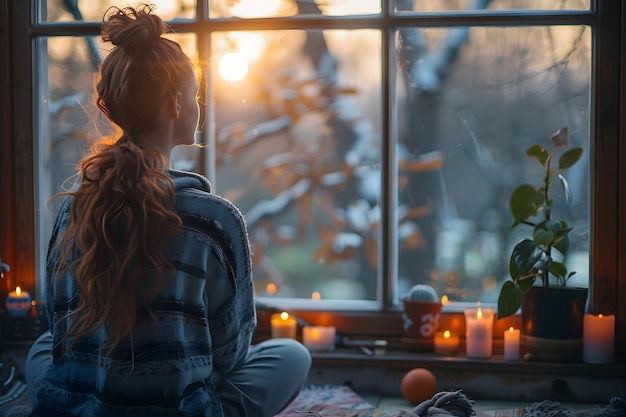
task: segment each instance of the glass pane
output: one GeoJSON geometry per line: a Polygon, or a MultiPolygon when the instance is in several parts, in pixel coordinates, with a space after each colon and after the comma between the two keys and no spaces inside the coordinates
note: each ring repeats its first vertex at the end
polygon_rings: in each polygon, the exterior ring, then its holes
{"type": "Polygon", "coordinates": [[[392,10],[400,12],[434,12],[457,11],[465,11],[486,9],[487,10],[513,10],[517,9],[522,10],[590,10],[590,0],[498,0],[488,1],[462,0],[422,0],[418,1],[410,0],[392,0],[394,4],[392,10]]]}
{"type": "MultiPolygon", "coordinates": [[[[108,133],[107,122],[100,115],[93,101],[93,78],[101,52],[108,50],[111,44],[103,45],[99,37],[62,37],[40,38],[38,42],[39,57],[38,94],[39,99],[37,112],[38,118],[38,200],[42,209],[39,213],[40,236],[39,257],[44,260],[54,220],[54,212],[46,209],[46,205],[53,195],[71,186],[77,162],[88,149],[91,142],[108,133]]],[[[167,36],[179,42],[188,56],[195,57],[196,51],[195,34],[169,34],[167,36]]],[[[44,282],[39,282],[39,291],[43,291],[44,282]]],[[[41,270],[40,276],[45,276],[45,271],[41,270]]],[[[42,269],[46,265],[41,261],[42,269]]]]}
{"type": "Polygon", "coordinates": [[[121,3],[115,0],[46,0],[46,14],[40,18],[43,21],[56,22],[68,22],[80,20],[96,22],[100,22],[108,8],[113,6],[122,7],[127,4],[134,5],[142,3],[154,4],[156,7],[155,11],[160,17],[167,21],[175,19],[194,19],[196,15],[196,0],[151,0],[148,2],[125,2],[121,3]]]}
{"type": "Polygon", "coordinates": [[[381,94],[380,32],[373,30],[228,32],[212,34],[212,80],[214,92],[217,181],[215,189],[240,207],[247,219],[254,256],[254,275],[258,295],[265,296],[309,298],[315,293],[326,299],[377,300],[378,222],[380,215],[380,142],[379,125],[381,94]]]}
{"type": "Polygon", "coordinates": [[[256,18],[283,17],[312,14],[319,14],[327,16],[339,16],[358,15],[377,14],[381,12],[381,0],[318,0],[312,1],[278,0],[208,0],[210,18],[256,18]]]}
{"type": "Polygon", "coordinates": [[[508,276],[509,258],[513,245],[523,237],[532,236],[532,229],[523,225],[512,230],[513,219],[507,203],[515,186],[525,182],[537,187],[542,179],[542,168],[525,156],[525,150],[535,143],[548,147],[551,134],[565,125],[570,129],[570,146],[584,147],[583,159],[564,174],[572,191],[572,200],[568,206],[555,183],[553,219],[565,219],[574,229],[570,234],[570,248],[564,263],[578,274],[570,279],[569,285],[588,286],[589,232],[590,122],[591,30],[587,27],[458,28],[449,29],[408,28],[397,32],[398,74],[395,88],[399,150],[398,165],[399,268],[398,287],[400,295],[415,283],[428,283],[454,301],[496,302],[501,285],[508,276]]]}

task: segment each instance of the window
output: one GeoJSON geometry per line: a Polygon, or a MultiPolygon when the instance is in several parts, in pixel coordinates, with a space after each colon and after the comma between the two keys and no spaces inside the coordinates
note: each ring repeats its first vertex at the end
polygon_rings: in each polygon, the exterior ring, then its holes
{"type": "MultiPolygon", "coordinates": [[[[544,141],[556,129],[568,125],[572,141],[585,148],[584,160],[568,175],[576,199],[564,210],[575,227],[567,263],[578,271],[576,285],[591,285],[594,299],[617,308],[618,269],[617,252],[618,198],[616,188],[618,117],[610,108],[617,105],[616,35],[621,7],[586,1],[512,0],[473,2],[405,1],[305,2],[291,1],[241,2],[183,0],[159,4],[157,11],[169,20],[186,52],[204,64],[203,118],[198,140],[204,147],[176,149],[173,166],[204,173],[214,182],[215,190],[235,202],[247,217],[253,247],[257,296],[262,304],[353,311],[388,312],[398,308],[398,297],[414,283],[429,283],[455,302],[494,302],[507,272],[509,248],[520,237],[509,231],[508,195],[517,182],[533,180],[529,162],[519,157],[531,143],[544,141]],[[595,281],[599,275],[609,276],[602,284],[595,281]]],[[[111,1],[80,2],[73,11],[60,0],[15,5],[10,11],[13,22],[34,20],[28,29],[12,22],[12,63],[14,147],[14,179],[17,189],[31,178],[32,200],[15,191],[16,206],[36,209],[33,220],[14,208],[12,214],[19,226],[11,226],[10,236],[24,235],[33,264],[42,265],[52,220],[44,205],[59,190],[95,131],[90,118],[91,77],[104,50],[98,37],[98,23],[111,1]],[[15,71],[26,62],[30,71],[15,71]]],[[[43,275],[42,267],[20,266],[31,283],[43,275]]]]}

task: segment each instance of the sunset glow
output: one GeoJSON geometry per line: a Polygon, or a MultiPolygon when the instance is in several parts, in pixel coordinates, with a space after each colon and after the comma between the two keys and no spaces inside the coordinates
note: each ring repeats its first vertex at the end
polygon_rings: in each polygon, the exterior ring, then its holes
{"type": "Polygon", "coordinates": [[[218,71],[221,77],[228,81],[235,82],[244,78],[248,73],[248,61],[244,55],[237,52],[226,54],[220,58],[218,66],[218,71]]]}

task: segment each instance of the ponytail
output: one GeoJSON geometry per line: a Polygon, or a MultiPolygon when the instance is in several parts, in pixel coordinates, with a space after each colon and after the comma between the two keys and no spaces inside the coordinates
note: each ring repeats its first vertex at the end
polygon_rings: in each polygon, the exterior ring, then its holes
{"type": "Polygon", "coordinates": [[[173,183],[165,171],[167,160],[158,149],[141,148],[124,136],[112,145],[102,142],[94,145],[94,152],[79,163],[82,180],[79,190],[58,194],[71,196],[70,215],[66,229],[57,242],[59,253],[58,273],[70,272],[76,281],[80,294],[77,307],[71,314],[70,325],[61,342],[62,347],[69,336],[73,336],[68,350],[81,338],[104,326],[109,340],[108,352],[131,333],[136,316],[136,295],[141,284],[149,277],[156,277],[149,292],[154,293],[165,285],[169,276],[164,272],[172,267],[162,253],[165,242],[177,233],[182,225],[181,219],[172,209],[175,199],[173,183]]]}

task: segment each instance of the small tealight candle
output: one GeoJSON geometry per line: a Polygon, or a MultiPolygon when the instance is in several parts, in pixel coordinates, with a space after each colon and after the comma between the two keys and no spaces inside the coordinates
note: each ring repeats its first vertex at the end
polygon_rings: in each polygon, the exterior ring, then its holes
{"type": "Polygon", "coordinates": [[[458,334],[453,334],[448,329],[443,332],[436,332],[434,339],[434,348],[435,352],[441,355],[448,356],[454,353],[458,349],[460,338],[458,334]]]}
{"type": "Polygon", "coordinates": [[[519,359],[520,349],[520,330],[511,327],[506,331],[504,333],[504,359],[514,361],[519,359]]]}
{"type": "Polygon", "coordinates": [[[27,291],[22,291],[18,285],[15,291],[11,291],[7,297],[5,306],[8,313],[13,317],[17,318],[26,316],[30,312],[31,308],[31,297],[27,291]]]}
{"type": "Polygon", "coordinates": [[[483,308],[479,307],[475,309],[464,309],[466,332],[466,342],[467,356],[471,358],[486,358],[491,357],[492,351],[492,340],[494,312],[492,308],[483,308]]]}
{"type": "Polygon", "coordinates": [[[600,315],[585,314],[583,325],[583,362],[591,364],[607,364],[613,362],[615,329],[615,315],[600,315]]]}
{"type": "Polygon", "coordinates": [[[297,322],[295,318],[286,312],[272,314],[271,319],[271,338],[289,338],[296,339],[297,322]]]}
{"type": "Polygon", "coordinates": [[[302,328],[303,344],[309,349],[313,351],[317,351],[334,350],[335,346],[336,328],[333,326],[306,326],[302,328]]]}

